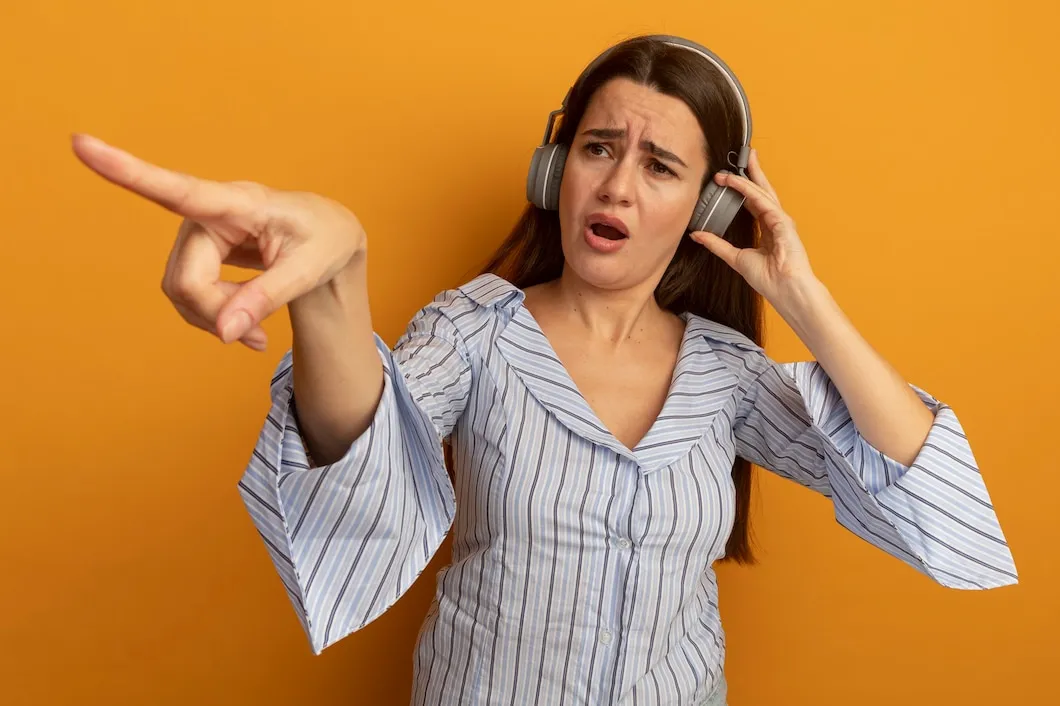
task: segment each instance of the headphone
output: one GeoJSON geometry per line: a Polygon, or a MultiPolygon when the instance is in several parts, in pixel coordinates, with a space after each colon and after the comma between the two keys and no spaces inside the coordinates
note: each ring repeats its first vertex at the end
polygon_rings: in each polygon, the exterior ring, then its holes
{"type": "MultiPolygon", "coordinates": [[[[593,70],[622,43],[608,49],[589,64],[568,91],[559,109],[550,112],[542,144],[536,148],[532,157],[526,185],[527,200],[539,208],[546,210],[557,210],[563,172],[569,149],[567,145],[550,142],[556,117],[565,113],[570,96],[593,70]]],[[[745,197],[734,189],[718,185],[712,178],[702,190],[688,226],[688,231],[707,231],[722,237],[743,204],[745,197]]],[[[750,153],[751,125],[750,109],[743,89],[735,75],[719,57],[701,45],[678,37],[667,35],[649,35],[638,39],[650,39],[692,51],[709,60],[722,74],[738,99],[742,126],[742,142],[738,153],[732,151],[728,153],[729,165],[741,176],[745,176],[750,153]],[[736,153],[736,162],[731,161],[736,153]]],[[[723,168],[723,173],[733,173],[723,168]]]]}

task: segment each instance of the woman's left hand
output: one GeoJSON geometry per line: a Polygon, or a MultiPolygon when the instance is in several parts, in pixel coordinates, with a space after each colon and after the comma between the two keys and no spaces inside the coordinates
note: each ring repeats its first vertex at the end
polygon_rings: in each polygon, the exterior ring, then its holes
{"type": "Polygon", "coordinates": [[[761,168],[756,150],[752,150],[747,171],[749,178],[720,172],[714,176],[717,183],[734,189],[745,196],[744,206],[757,220],[762,234],[758,248],[739,248],[715,234],[702,231],[692,232],[690,236],[733,268],[757,291],[778,309],[790,290],[815,279],[806,251],[796,231],[795,222],[782,208],[778,197],[761,168]]]}

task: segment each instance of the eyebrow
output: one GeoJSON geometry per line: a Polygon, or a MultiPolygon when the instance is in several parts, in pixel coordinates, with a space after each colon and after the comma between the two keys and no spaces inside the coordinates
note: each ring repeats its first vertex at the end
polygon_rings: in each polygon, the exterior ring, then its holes
{"type": "MultiPolygon", "coordinates": [[[[640,147],[648,151],[653,155],[661,159],[679,164],[683,167],[687,168],[685,162],[679,158],[676,154],[662,147],[651,141],[645,140],[640,143],[640,147]]],[[[584,131],[582,135],[590,135],[602,139],[619,139],[625,137],[626,133],[625,129],[607,128],[593,128],[584,131]]]]}

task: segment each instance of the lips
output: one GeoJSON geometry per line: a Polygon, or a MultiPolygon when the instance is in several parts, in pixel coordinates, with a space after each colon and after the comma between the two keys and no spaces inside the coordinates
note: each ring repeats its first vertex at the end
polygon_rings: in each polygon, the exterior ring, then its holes
{"type": "Polygon", "coordinates": [[[623,221],[619,218],[602,213],[594,213],[587,218],[584,230],[584,239],[587,245],[594,251],[601,254],[612,254],[621,251],[629,239],[629,230],[623,221]]]}
{"type": "Polygon", "coordinates": [[[587,221],[587,227],[597,236],[613,241],[623,240],[629,237],[629,232],[628,228],[622,220],[614,216],[602,213],[595,213],[590,215],[587,221]]]}

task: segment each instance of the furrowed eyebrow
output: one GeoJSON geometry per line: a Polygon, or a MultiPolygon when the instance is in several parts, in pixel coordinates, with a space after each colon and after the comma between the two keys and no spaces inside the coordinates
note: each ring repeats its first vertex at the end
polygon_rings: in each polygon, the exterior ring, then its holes
{"type": "MultiPolygon", "coordinates": [[[[673,152],[662,147],[651,141],[642,141],[639,146],[653,155],[665,161],[676,163],[686,168],[688,168],[684,161],[673,152]]],[[[590,128],[581,134],[588,135],[601,139],[609,140],[625,138],[626,131],[622,129],[610,128],[590,128]]]]}

